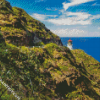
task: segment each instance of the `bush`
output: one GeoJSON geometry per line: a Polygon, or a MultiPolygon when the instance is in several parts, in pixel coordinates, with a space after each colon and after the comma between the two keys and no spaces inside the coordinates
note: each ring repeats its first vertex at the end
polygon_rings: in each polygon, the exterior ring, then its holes
{"type": "Polygon", "coordinates": [[[45,44],[42,42],[37,42],[39,43],[35,43],[35,46],[43,46],[45,44]]]}

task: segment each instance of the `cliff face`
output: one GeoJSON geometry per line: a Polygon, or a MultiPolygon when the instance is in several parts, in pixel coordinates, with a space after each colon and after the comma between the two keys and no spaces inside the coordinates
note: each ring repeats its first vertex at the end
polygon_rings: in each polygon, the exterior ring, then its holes
{"type": "Polygon", "coordinates": [[[10,3],[4,0],[1,0],[0,3],[0,27],[1,33],[2,33],[4,38],[10,43],[12,43],[19,46],[23,45],[27,46],[31,46],[34,45],[33,40],[34,40],[34,36],[38,36],[36,37],[42,40],[44,44],[51,42],[55,43],[59,45],[62,45],[62,43],[59,37],[53,33],[48,29],[46,28],[44,24],[28,15],[23,9],[15,7],[11,7],[10,3]]]}

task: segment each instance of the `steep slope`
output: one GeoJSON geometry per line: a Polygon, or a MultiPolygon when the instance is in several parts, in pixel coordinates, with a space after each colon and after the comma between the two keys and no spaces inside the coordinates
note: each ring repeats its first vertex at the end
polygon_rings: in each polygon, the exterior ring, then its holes
{"type": "Polygon", "coordinates": [[[62,45],[60,38],[49,30],[49,29],[46,28],[44,24],[28,15],[23,9],[15,7],[11,7],[10,3],[5,0],[0,0],[0,27],[1,33],[2,33],[4,38],[5,38],[7,42],[12,43],[18,46],[24,45],[26,46],[30,46],[35,45],[34,41],[33,43],[34,37],[35,36],[40,40],[45,44],[51,42],[55,43],[59,45],[62,45]]]}
{"type": "MultiPolygon", "coordinates": [[[[0,38],[0,79],[1,79],[13,89],[19,97],[23,100],[100,100],[100,63],[97,61],[92,57],[88,55],[83,51],[79,49],[73,50],[70,51],[67,47],[62,46],[58,46],[58,45],[62,45],[60,38],[51,32],[40,22],[31,17],[22,9],[15,7],[11,7],[9,3],[8,2],[4,0],[0,0],[0,31],[1,29],[0,38]],[[29,48],[25,46],[38,45],[33,41],[35,36],[43,42],[38,43],[41,45],[46,44],[43,48],[36,48],[38,47],[30,48],[29,48]],[[53,42],[54,43],[49,43],[49,42],[53,42]]],[[[8,91],[0,81],[0,100],[16,100],[16,97],[9,92],[8,91]]]]}
{"type": "MultiPolygon", "coordinates": [[[[32,48],[28,48],[24,46],[18,47],[15,46],[6,42],[6,45],[7,46],[2,46],[0,49],[0,73],[2,80],[10,86],[16,92],[19,97],[22,97],[22,100],[29,100],[29,98],[33,100],[83,100],[99,100],[100,98],[100,92],[99,94],[100,89],[99,80],[94,77],[92,77],[95,71],[95,75],[99,76],[99,70],[97,72],[98,74],[96,74],[96,71],[92,68],[99,69],[100,63],[91,57],[81,50],[74,50],[70,51],[67,47],[60,47],[55,44],[51,43],[45,45],[44,48],[35,48],[37,47],[32,48]],[[91,67],[89,69],[88,65],[89,66],[91,67]]],[[[1,99],[2,100],[6,94],[2,94],[1,99]]],[[[10,94],[6,95],[11,95],[10,96],[6,98],[13,98],[10,92],[10,94]]]]}

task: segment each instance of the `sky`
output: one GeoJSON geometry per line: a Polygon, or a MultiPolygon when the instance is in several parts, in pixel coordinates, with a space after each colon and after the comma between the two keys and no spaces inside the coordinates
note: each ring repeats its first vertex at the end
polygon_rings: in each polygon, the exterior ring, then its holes
{"type": "Polygon", "coordinates": [[[10,5],[14,7],[15,6],[24,9],[29,15],[45,24],[46,27],[51,31],[60,37],[100,37],[100,0],[6,0],[12,4],[10,5]]]}

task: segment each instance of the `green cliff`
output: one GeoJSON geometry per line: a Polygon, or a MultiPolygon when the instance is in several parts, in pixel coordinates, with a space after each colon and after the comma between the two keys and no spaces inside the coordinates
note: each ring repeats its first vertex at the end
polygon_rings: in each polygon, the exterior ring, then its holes
{"type": "MultiPolygon", "coordinates": [[[[1,13],[6,16],[8,12],[8,16],[10,14],[9,13],[13,15],[15,10],[18,21],[15,17],[16,23],[17,24],[10,24],[11,21],[7,21],[8,19],[6,21],[7,16],[4,21],[3,17],[0,17],[1,24],[0,43],[0,79],[12,89],[21,99],[22,100],[100,100],[100,63],[92,57],[88,55],[82,50],[78,49],[72,50],[64,46],[58,46],[62,44],[60,41],[59,37],[55,35],[49,31],[45,35],[50,35],[52,39],[50,40],[45,37],[43,41],[41,37],[42,42],[45,44],[44,48],[36,48],[38,47],[30,48],[26,47],[31,45],[30,44],[33,40],[29,42],[24,41],[24,35],[28,34],[29,36],[25,38],[32,38],[33,34],[37,34],[38,39],[39,37],[39,32],[43,32],[42,30],[37,28],[38,27],[42,27],[43,30],[44,28],[45,28],[41,22],[39,26],[35,23],[39,21],[32,18],[27,14],[22,9],[14,7],[14,8],[10,7],[8,2],[3,2],[5,1],[3,0],[0,1],[4,1],[0,4],[4,5],[0,7],[1,10],[0,15],[1,13]],[[23,24],[19,23],[22,20],[18,17],[23,15],[23,13],[27,23],[28,22],[30,23],[24,24],[25,20],[24,19],[23,24]],[[33,28],[29,29],[31,24],[38,26],[33,28]],[[17,45],[15,39],[22,41],[21,45],[19,41],[17,45]],[[35,31],[36,33],[30,31],[35,29],[39,31],[35,31]],[[57,40],[56,42],[52,40],[53,39],[57,40]],[[48,40],[45,43],[44,40],[48,40]],[[24,33],[24,31],[29,33],[24,33]],[[27,20],[31,20],[32,21],[27,21],[27,20]],[[54,43],[49,43],[49,42],[53,42],[54,43]],[[4,11],[7,10],[7,12],[4,11]],[[21,31],[18,30],[23,30],[21,31]]],[[[0,80],[0,100],[17,100],[17,98],[9,91],[8,90],[0,80]]],[[[11,16],[12,20],[14,20],[15,19],[11,16]]]]}
{"type": "MultiPolygon", "coordinates": [[[[2,44],[0,48],[0,78],[14,90],[21,99],[22,96],[22,100],[77,100],[75,99],[84,100],[99,100],[100,98],[100,72],[99,74],[100,68],[100,63],[97,61],[92,57],[88,55],[83,51],[78,49],[70,51],[67,47],[62,46],[60,47],[57,45],[53,43],[46,44],[43,48],[35,48],[37,47],[32,48],[28,48],[24,46],[22,46],[18,47],[12,44],[6,43],[3,40],[0,44],[2,44]]],[[[7,92],[3,93],[3,95],[1,91],[1,99],[4,100],[15,100],[17,99],[10,93],[8,95],[8,90],[5,91],[7,92]],[[6,97],[5,98],[5,99],[2,98],[6,97]]],[[[2,88],[0,88],[4,92],[5,88],[2,83],[2,88]]]]}
{"type": "Polygon", "coordinates": [[[33,43],[34,37],[35,36],[39,39],[45,44],[51,42],[55,43],[59,45],[62,45],[62,43],[59,37],[53,33],[48,29],[46,28],[44,24],[28,15],[23,9],[15,7],[11,7],[10,3],[4,0],[0,0],[0,28],[1,32],[8,43],[14,43],[12,44],[20,46],[24,45],[27,46],[31,46],[35,45],[34,41],[33,43]]]}

